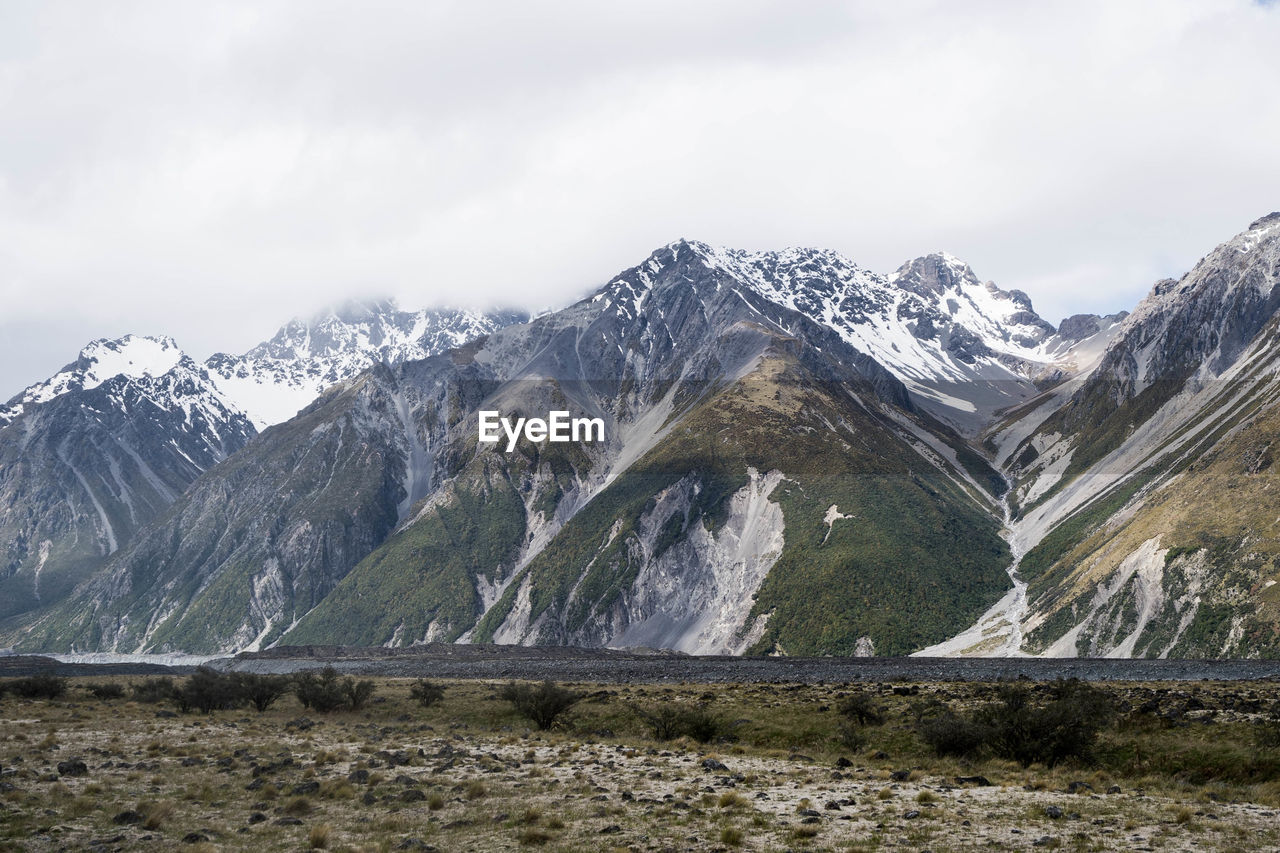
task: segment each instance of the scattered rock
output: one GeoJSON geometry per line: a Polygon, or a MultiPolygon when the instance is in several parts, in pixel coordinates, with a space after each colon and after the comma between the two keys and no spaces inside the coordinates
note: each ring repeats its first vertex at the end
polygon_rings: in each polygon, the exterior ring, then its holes
{"type": "Polygon", "coordinates": [[[136,825],[142,823],[143,819],[143,815],[136,811],[132,810],[127,810],[117,814],[112,818],[112,822],[117,825],[136,825]]]}
{"type": "Polygon", "coordinates": [[[210,840],[209,836],[201,832],[197,832],[193,831],[183,836],[182,842],[188,844],[195,844],[209,841],[210,840]]]}
{"type": "Polygon", "coordinates": [[[910,770],[899,770],[891,772],[890,777],[891,781],[898,782],[905,782],[909,780],[911,772],[910,770]]]}
{"type": "Polygon", "coordinates": [[[367,784],[369,777],[369,771],[365,769],[357,769],[350,772],[347,777],[348,781],[354,784],[367,784]]]}
{"type": "Polygon", "coordinates": [[[622,827],[616,824],[612,824],[606,826],[600,830],[600,834],[618,834],[622,832],[622,827]]]}
{"type": "Polygon", "coordinates": [[[428,798],[423,791],[417,788],[408,788],[399,795],[400,800],[407,803],[424,801],[428,798]]]}
{"type": "Polygon", "coordinates": [[[713,758],[707,758],[702,761],[701,765],[705,770],[714,771],[728,771],[727,767],[719,761],[713,758]]]}
{"type": "Polygon", "coordinates": [[[853,766],[853,762],[849,758],[843,757],[838,758],[836,762],[836,767],[842,769],[848,768],[853,766]]]}
{"type": "Polygon", "coordinates": [[[62,776],[76,777],[88,775],[88,770],[87,766],[83,760],[77,758],[59,762],[57,766],[58,773],[62,776]]]}
{"type": "Polygon", "coordinates": [[[970,784],[980,787],[988,787],[993,784],[985,777],[980,775],[974,775],[972,776],[959,776],[955,777],[957,784],[962,785],[970,784]]]}
{"type": "Polygon", "coordinates": [[[127,838],[122,834],[108,838],[94,839],[89,841],[87,846],[92,849],[93,848],[105,847],[121,843],[127,838]]]}
{"type": "Polygon", "coordinates": [[[1050,806],[1045,807],[1044,812],[1045,816],[1051,819],[1059,819],[1063,817],[1063,811],[1057,806],[1050,805],[1050,806]]]}
{"type": "Polygon", "coordinates": [[[1120,794],[1121,792],[1120,786],[1116,785],[1112,785],[1107,788],[1106,793],[1109,794],[1120,794]]]}
{"type": "Polygon", "coordinates": [[[1067,787],[1067,793],[1074,794],[1088,792],[1093,792],[1094,790],[1093,786],[1086,782],[1082,781],[1072,781],[1067,787]]]}
{"type": "Polygon", "coordinates": [[[318,792],[320,788],[320,782],[313,780],[297,784],[292,787],[290,793],[293,796],[302,796],[312,794],[318,792]]]}
{"type": "Polygon", "coordinates": [[[264,822],[268,819],[264,813],[260,812],[254,812],[249,817],[247,822],[252,825],[253,824],[264,822]]]}
{"type": "Polygon", "coordinates": [[[910,820],[920,817],[920,811],[912,809],[908,811],[903,815],[904,819],[910,820]]]}

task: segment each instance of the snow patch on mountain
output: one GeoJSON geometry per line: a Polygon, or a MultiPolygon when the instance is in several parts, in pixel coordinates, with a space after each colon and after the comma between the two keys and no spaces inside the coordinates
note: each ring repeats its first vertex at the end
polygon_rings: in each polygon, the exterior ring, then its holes
{"type": "Polygon", "coordinates": [[[219,390],[245,412],[258,429],[288,420],[318,397],[329,386],[351,378],[379,362],[393,364],[426,358],[484,336],[506,325],[528,319],[524,313],[513,311],[480,312],[449,308],[409,311],[399,308],[394,301],[352,302],[308,320],[296,319],[285,325],[269,340],[240,355],[215,354],[206,363],[219,390]]]}
{"type": "Polygon", "coordinates": [[[177,365],[184,354],[173,339],[166,336],[151,337],[130,334],[117,339],[98,339],[85,346],[75,361],[67,365],[48,379],[30,386],[11,399],[7,405],[0,408],[0,425],[10,422],[31,407],[72,391],[92,389],[117,376],[136,377],[154,377],[162,375],[177,365]]]}
{"type": "Polygon", "coordinates": [[[1120,318],[1077,317],[1067,326],[1068,340],[1034,312],[1029,298],[1022,291],[1003,291],[990,282],[981,282],[967,264],[944,252],[912,260],[888,277],[868,271],[832,250],[791,248],[780,251],[751,252],[680,239],[657,251],[646,263],[613,281],[591,299],[628,317],[636,317],[664,260],[694,259],[723,278],[719,286],[737,288],[796,311],[838,332],[847,343],[876,360],[905,384],[920,405],[966,432],[975,432],[995,411],[1038,395],[1037,381],[1071,374],[1082,360],[1076,353],[1108,337],[1120,318]]]}

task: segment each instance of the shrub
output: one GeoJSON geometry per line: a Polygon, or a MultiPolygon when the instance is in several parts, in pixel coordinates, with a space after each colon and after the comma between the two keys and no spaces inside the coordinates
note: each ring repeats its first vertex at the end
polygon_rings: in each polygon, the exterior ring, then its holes
{"type": "Polygon", "coordinates": [[[853,752],[857,752],[865,748],[870,739],[863,727],[852,721],[846,720],[841,722],[838,731],[838,737],[842,746],[853,752]]]}
{"type": "Polygon", "coordinates": [[[1025,767],[1038,761],[1052,767],[1066,758],[1089,759],[1101,729],[1111,717],[1113,710],[1108,694],[1083,682],[1073,679],[1057,682],[1049,688],[1050,700],[1042,705],[1033,704],[1030,690],[1023,684],[1001,685],[997,702],[979,711],[975,721],[990,728],[990,746],[997,756],[1017,761],[1025,767]]]}
{"type": "Polygon", "coordinates": [[[934,716],[924,717],[917,726],[917,731],[923,740],[938,756],[973,756],[991,739],[991,731],[987,726],[962,717],[948,710],[934,716]]]}
{"type": "Polygon", "coordinates": [[[442,699],[445,691],[443,687],[425,679],[419,679],[410,688],[410,697],[424,708],[428,708],[442,699]]]}
{"type": "Polygon", "coordinates": [[[723,736],[727,728],[723,720],[703,706],[690,706],[671,703],[667,703],[646,709],[637,709],[636,713],[650,730],[655,740],[666,741],[681,737],[688,737],[701,743],[707,743],[723,736]]]}
{"type": "Polygon", "coordinates": [[[349,677],[343,680],[343,690],[347,705],[352,710],[361,710],[372,697],[376,690],[376,684],[370,680],[362,680],[357,682],[349,677]]]}
{"type": "Polygon", "coordinates": [[[294,677],[294,693],[304,708],[323,713],[335,711],[346,704],[347,698],[334,668],[330,666],[324,668],[318,676],[313,672],[303,672],[294,677]]]}
{"type": "Polygon", "coordinates": [[[101,700],[114,700],[122,698],[125,691],[123,686],[117,683],[101,683],[85,685],[85,689],[95,698],[101,700]]]}
{"type": "Polygon", "coordinates": [[[238,678],[233,674],[219,672],[206,667],[199,667],[190,677],[185,684],[174,691],[174,701],[183,712],[194,709],[205,713],[234,708],[246,701],[241,691],[238,678]]]}
{"type": "Polygon", "coordinates": [[[133,684],[131,690],[133,700],[146,703],[158,703],[173,700],[176,690],[172,678],[166,676],[147,680],[133,684]]]}
{"type": "Polygon", "coordinates": [[[139,803],[137,810],[144,818],[142,825],[146,830],[155,830],[161,828],[175,811],[175,804],[169,800],[139,803]]]}
{"type": "Polygon", "coordinates": [[[65,693],[67,683],[65,679],[49,675],[38,675],[14,679],[8,685],[8,690],[21,698],[34,699],[53,699],[61,697],[65,693]]]}
{"type": "Polygon", "coordinates": [[[881,725],[884,721],[883,711],[875,701],[872,695],[863,691],[858,691],[844,698],[838,705],[838,713],[862,726],[871,725],[881,725]]]}
{"type": "Polygon", "coordinates": [[[561,715],[580,700],[580,695],[547,680],[536,686],[526,683],[512,682],[505,686],[500,693],[500,698],[511,702],[519,713],[531,721],[541,730],[548,730],[561,715]]]}
{"type": "Polygon", "coordinates": [[[240,696],[260,713],[265,712],[277,700],[291,689],[292,683],[288,676],[251,673],[236,673],[235,678],[240,696]]]}
{"type": "Polygon", "coordinates": [[[354,681],[352,677],[339,678],[337,671],[331,666],[327,666],[317,675],[313,672],[299,673],[293,680],[294,693],[304,708],[323,713],[327,713],[342,709],[358,710],[364,707],[375,692],[376,686],[371,680],[354,681]]]}

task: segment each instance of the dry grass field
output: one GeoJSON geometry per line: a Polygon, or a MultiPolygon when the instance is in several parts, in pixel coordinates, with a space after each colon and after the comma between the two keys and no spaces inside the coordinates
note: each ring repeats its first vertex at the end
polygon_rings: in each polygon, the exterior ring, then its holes
{"type": "MultiPolygon", "coordinates": [[[[935,850],[1280,850],[1280,755],[1273,738],[1280,686],[1274,682],[1104,685],[1111,711],[1090,749],[1049,766],[997,757],[998,747],[981,743],[962,757],[939,757],[920,732],[948,708],[961,716],[995,703],[999,685],[975,683],[836,685],[568,685],[578,700],[543,731],[515,710],[499,682],[438,681],[444,696],[426,708],[412,697],[410,679],[378,679],[362,708],[319,713],[288,693],[260,714],[250,706],[184,714],[173,701],[140,702],[130,689],[147,678],[71,679],[57,698],[23,698],[11,687],[0,703],[0,850],[441,850],[935,850]],[[664,718],[703,723],[694,736],[659,729],[664,718]],[[120,697],[95,698],[88,688],[110,682],[126,688],[120,697]]],[[[1045,702],[1050,686],[1026,687],[1033,703],[1045,702]]]]}

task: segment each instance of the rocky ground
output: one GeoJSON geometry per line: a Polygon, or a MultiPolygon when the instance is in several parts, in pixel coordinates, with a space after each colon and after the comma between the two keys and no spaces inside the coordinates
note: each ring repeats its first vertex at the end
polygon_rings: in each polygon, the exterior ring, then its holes
{"type": "Polygon", "coordinates": [[[257,672],[291,672],[330,664],[345,672],[396,677],[572,679],[602,683],[813,683],[899,680],[917,681],[988,681],[1021,677],[1040,681],[1067,678],[1095,681],[1156,681],[1245,680],[1280,677],[1280,660],[1191,660],[864,657],[776,657],[692,656],[660,650],[627,650],[481,645],[431,644],[404,648],[284,647],[257,653],[245,653],[217,664],[221,667],[257,672]]]}
{"type": "Polygon", "coordinates": [[[582,697],[550,731],[538,731],[499,696],[499,683],[476,680],[443,682],[444,699],[425,709],[411,700],[409,680],[378,679],[374,699],[363,710],[318,714],[287,695],[262,714],[249,709],[180,714],[167,704],[93,699],[83,687],[97,681],[78,680],[57,700],[5,698],[0,706],[0,850],[518,850],[962,850],[979,849],[1168,850],[1280,850],[1280,784],[1276,760],[1250,758],[1252,726],[1280,697],[1275,682],[1113,685],[1120,721],[1105,733],[1095,758],[1051,768],[990,759],[936,759],[912,732],[912,713],[932,701],[963,709],[985,700],[991,685],[887,682],[865,685],[885,718],[850,741],[838,708],[853,688],[846,684],[570,685],[582,697]],[[666,704],[710,709],[724,726],[714,743],[656,739],[636,711],[666,704]]]}

